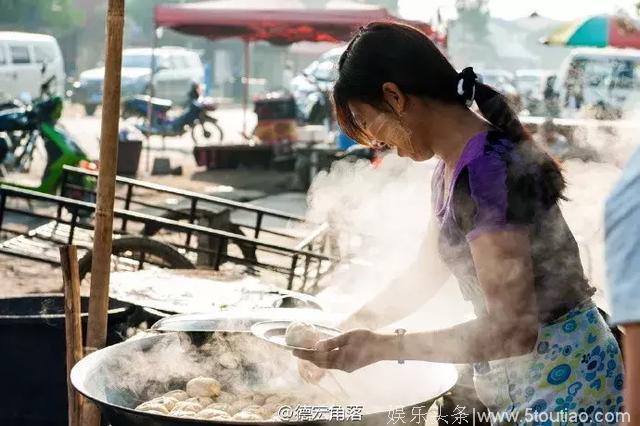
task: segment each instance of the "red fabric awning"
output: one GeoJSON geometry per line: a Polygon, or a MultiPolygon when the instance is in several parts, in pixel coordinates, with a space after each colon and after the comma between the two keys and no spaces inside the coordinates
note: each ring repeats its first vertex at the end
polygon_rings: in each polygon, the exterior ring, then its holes
{"type": "Polygon", "coordinates": [[[278,1],[283,7],[275,7],[267,1],[250,2],[254,7],[242,8],[237,0],[232,2],[223,1],[180,4],[164,4],[156,7],[154,17],[157,26],[170,28],[179,32],[215,39],[238,37],[252,41],[267,41],[277,44],[287,44],[301,41],[326,42],[347,41],[359,27],[372,21],[389,20],[404,22],[418,27],[428,35],[433,36],[432,27],[422,22],[407,21],[395,17],[382,8],[334,9],[305,9],[296,1],[278,1]]]}

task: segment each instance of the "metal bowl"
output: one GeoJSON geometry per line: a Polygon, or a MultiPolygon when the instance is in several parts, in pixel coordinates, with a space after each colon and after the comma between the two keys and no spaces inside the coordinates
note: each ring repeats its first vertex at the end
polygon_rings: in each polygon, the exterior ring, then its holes
{"type": "MultiPolygon", "coordinates": [[[[112,426],[173,426],[203,424],[271,424],[281,423],[276,421],[253,422],[200,420],[185,418],[176,418],[136,411],[136,405],[158,395],[157,388],[163,381],[179,387],[197,375],[192,365],[194,357],[194,342],[206,341],[200,336],[195,337],[190,333],[167,333],[124,342],[93,353],[81,360],[72,370],[71,379],[74,386],[78,391],[98,405],[103,414],[112,426]],[[156,389],[155,394],[149,389],[156,389]]],[[[452,388],[458,378],[454,366],[421,362],[407,362],[401,365],[395,362],[379,362],[350,374],[334,371],[331,375],[349,395],[349,405],[362,406],[362,421],[354,422],[360,425],[364,424],[387,425],[389,409],[406,408],[410,417],[413,407],[421,407],[425,413],[434,400],[452,388]]],[[[248,384],[261,380],[281,380],[290,374],[292,383],[300,382],[302,386],[312,386],[301,382],[296,372],[296,361],[290,353],[260,340],[248,333],[228,333],[248,339],[246,346],[267,360],[266,364],[277,366],[272,377],[265,378],[261,372],[253,377],[250,373],[246,379],[248,384]]],[[[323,389],[330,389],[332,384],[320,382],[323,389]]],[[[290,391],[298,393],[294,384],[290,391]]],[[[286,423],[297,424],[302,422],[287,421],[286,423]]]]}

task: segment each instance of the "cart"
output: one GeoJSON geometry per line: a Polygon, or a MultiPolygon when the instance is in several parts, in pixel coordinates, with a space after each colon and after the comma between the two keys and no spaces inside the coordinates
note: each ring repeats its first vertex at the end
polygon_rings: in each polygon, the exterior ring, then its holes
{"type": "MultiPolygon", "coordinates": [[[[241,268],[243,272],[259,276],[266,281],[284,285],[291,290],[314,292],[321,278],[331,271],[339,260],[331,254],[329,227],[325,224],[307,224],[303,218],[271,209],[119,176],[117,180],[112,266],[113,270],[136,270],[156,267],[180,269],[209,268],[216,270],[227,268],[241,268]]],[[[51,195],[4,185],[0,187],[0,253],[60,265],[58,247],[63,244],[74,244],[79,247],[81,276],[86,278],[91,269],[94,224],[91,215],[96,205],[90,200],[95,199],[95,189],[74,183],[84,180],[77,177],[96,178],[97,172],[66,166],[59,195],[51,195]],[[27,230],[10,227],[6,222],[7,213],[25,216],[35,224],[27,230]]]]}

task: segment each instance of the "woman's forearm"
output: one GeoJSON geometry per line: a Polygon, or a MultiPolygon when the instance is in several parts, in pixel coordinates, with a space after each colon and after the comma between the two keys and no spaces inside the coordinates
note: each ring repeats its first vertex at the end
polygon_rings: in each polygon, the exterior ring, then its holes
{"type": "Polygon", "coordinates": [[[394,335],[382,335],[380,343],[382,359],[391,360],[402,359],[449,363],[472,363],[500,359],[525,354],[532,350],[537,337],[537,326],[527,321],[511,323],[500,323],[488,318],[482,318],[463,323],[450,328],[436,331],[413,333],[409,333],[401,337],[394,335]]]}
{"type": "Polygon", "coordinates": [[[629,426],[640,426],[640,323],[636,323],[625,326],[625,334],[623,343],[623,347],[625,360],[625,403],[626,409],[630,416],[629,426]]]}

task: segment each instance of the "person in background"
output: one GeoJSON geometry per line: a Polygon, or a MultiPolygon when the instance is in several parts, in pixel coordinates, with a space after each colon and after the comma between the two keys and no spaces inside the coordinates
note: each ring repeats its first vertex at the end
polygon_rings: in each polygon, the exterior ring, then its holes
{"type": "Polygon", "coordinates": [[[623,343],[625,366],[625,407],[631,418],[630,425],[640,426],[640,149],[631,158],[622,175],[606,202],[605,215],[605,224],[606,260],[612,323],[624,327],[623,343]]]}
{"type": "Polygon", "coordinates": [[[533,136],[534,141],[544,148],[554,158],[561,161],[567,159],[571,151],[571,147],[566,137],[558,132],[554,124],[552,119],[547,119],[533,136]]]}
{"type": "Polygon", "coordinates": [[[555,88],[555,85],[557,81],[557,75],[551,75],[546,78],[545,83],[545,87],[543,93],[546,115],[549,119],[550,118],[558,117],[560,113],[559,95],[555,88]]]}
{"type": "Polygon", "coordinates": [[[351,371],[382,360],[416,360],[473,365],[476,391],[482,403],[495,413],[518,416],[518,424],[532,424],[526,412],[557,416],[568,411],[585,414],[589,424],[604,424],[595,413],[619,413],[622,405],[623,373],[619,345],[592,299],[595,289],[588,283],[581,265],[577,243],[558,206],[566,185],[558,164],[533,142],[504,96],[480,81],[471,67],[458,73],[434,43],[421,31],[403,24],[375,22],[360,29],[339,60],[339,76],[333,91],[339,125],[352,139],[373,148],[392,147],[401,156],[420,162],[436,156],[439,160],[431,182],[432,213],[427,235],[420,249],[411,268],[342,324],[342,328],[362,327],[318,343],[315,351],[294,351],[294,355],[323,368],[351,371]],[[472,303],[477,318],[437,331],[383,333],[370,330],[395,322],[418,309],[453,273],[465,298],[472,303]],[[479,114],[470,109],[476,102],[479,114]]]}
{"type": "Polygon", "coordinates": [[[580,144],[578,140],[570,143],[568,138],[557,130],[558,128],[550,117],[540,127],[536,133],[532,135],[532,139],[542,148],[547,151],[549,155],[557,161],[562,162],[571,159],[579,159],[583,161],[599,161],[599,156],[597,151],[585,144],[580,144]]]}
{"type": "Polygon", "coordinates": [[[577,111],[581,109],[584,98],[583,87],[584,83],[582,70],[580,64],[574,61],[570,66],[565,84],[566,90],[565,107],[572,109],[577,111]]]}
{"type": "Polygon", "coordinates": [[[282,74],[282,86],[285,90],[290,91],[290,88],[291,82],[294,77],[294,71],[293,62],[290,60],[286,60],[284,68],[282,74]]]}

